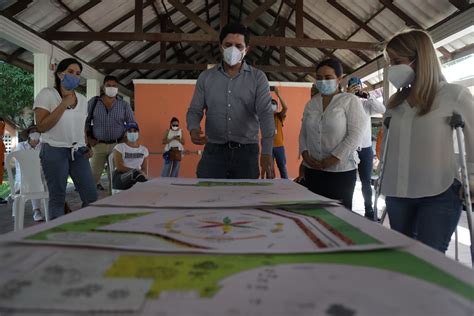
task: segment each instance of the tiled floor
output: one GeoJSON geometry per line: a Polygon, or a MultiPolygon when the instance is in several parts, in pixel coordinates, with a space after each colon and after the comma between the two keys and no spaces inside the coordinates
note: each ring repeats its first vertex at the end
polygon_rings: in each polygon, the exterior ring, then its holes
{"type": "MultiPolygon", "coordinates": [[[[467,266],[471,266],[471,261],[469,247],[470,243],[469,234],[465,212],[463,212],[458,227],[459,238],[458,249],[458,253],[459,261],[467,266]]],[[[13,229],[13,220],[11,216],[11,205],[0,205],[0,234],[11,232],[13,229]]],[[[353,208],[356,213],[363,215],[364,211],[364,204],[361,189],[360,182],[357,182],[354,194],[353,204],[353,208]]],[[[69,185],[67,192],[67,200],[72,210],[76,210],[81,207],[81,203],[78,192],[74,191],[74,185],[69,185]]],[[[33,221],[32,216],[31,204],[28,202],[25,214],[25,227],[38,224],[33,221]]],[[[455,255],[455,247],[454,236],[447,253],[448,256],[454,259],[455,255]]],[[[380,198],[379,203],[379,209],[382,210],[385,205],[383,198],[380,198]]],[[[107,196],[107,192],[99,191],[99,198],[103,198],[107,196]]],[[[106,177],[102,180],[102,184],[107,188],[107,179],[106,177]]],[[[386,219],[383,225],[389,227],[388,219],[386,219]]]]}

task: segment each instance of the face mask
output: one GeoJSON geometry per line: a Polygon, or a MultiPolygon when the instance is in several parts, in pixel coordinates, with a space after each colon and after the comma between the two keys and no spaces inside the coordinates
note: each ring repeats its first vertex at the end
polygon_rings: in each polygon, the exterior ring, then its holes
{"type": "Polygon", "coordinates": [[[34,133],[30,133],[29,136],[30,140],[34,141],[38,141],[40,138],[40,133],[36,132],[32,132],[34,133]]]}
{"type": "Polygon", "coordinates": [[[410,64],[400,64],[391,66],[388,70],[388,79],[397,90],[408,86],[412,83],[415,77],[415,73],[411,66],[411,62],[410,64]]]}
{"type": "Polygon", "coordinates": [[[116,87],[105,87],[105,93],[107,96],[112,98],[116,96],[118,92],[118,88],[116,87]]]}
{"type": "Polygon", "coordinates": [[[331,95],[335,93],[337,89],[337,81],[336,79],[332,79],[330,80],[317,80],[316,82],[316,86],[319,91],[322,95],[331,95]]]}
{"type": "Polygon", "coordinates": [[[278,108],[277,104],[272,103],[271,108],[272,106],[272,111],[275,112],[276,112],[278,108]]]}
{"type": "Polygon", "coordinates": [[[224,48],[223,58],[226,63],[230,66],[234,66],[240,62],[241,62],[246,53],[242,52],[234,46],[224,48]]]}
{"type": "Polygon", "coordinates": [[[80,78],[70,74],[64,74],[64,76],[61,82],[62,82],[63,87],[67,90],[73,90],[78,87],[80,82],[80,78]]]}
{"type": "Polygon", "coordinates": [[[175,131],[177,131],[179,128],[179,126],[172,126],[172,130],[175,131]]]}
{"type": "Polygon", "coordinates": [[[135,143],[138,139],[139,137],[139,133],[137,132],[127,132],[127,137],[128,141],[133,142],[131,143],[135,143]]]}

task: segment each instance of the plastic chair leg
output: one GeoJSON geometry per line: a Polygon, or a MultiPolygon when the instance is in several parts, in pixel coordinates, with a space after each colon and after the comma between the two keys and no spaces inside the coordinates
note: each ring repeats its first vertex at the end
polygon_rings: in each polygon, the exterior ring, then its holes
{"type": "Polygon", "coordinates": [[[16,220],[18,224],[17,228],[20,230],[24,228],[24,224],[25,208],[25,202],[24,198],[20,197],[18,200],[17,211],[15,220],[16,220]]]}

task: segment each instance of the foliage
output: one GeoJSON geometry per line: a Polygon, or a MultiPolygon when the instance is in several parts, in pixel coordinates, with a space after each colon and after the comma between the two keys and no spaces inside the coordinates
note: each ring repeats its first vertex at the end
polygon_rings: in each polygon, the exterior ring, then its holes
{"type": "Polygon", "coordinates": [[[4,62],[0,61],[0,116],[1,116],[14,122],[20,129],[24,129],[32,122],[33,116],[32,108],[34,97],[34,78],[32,74],[17,67],[4,62]]]}

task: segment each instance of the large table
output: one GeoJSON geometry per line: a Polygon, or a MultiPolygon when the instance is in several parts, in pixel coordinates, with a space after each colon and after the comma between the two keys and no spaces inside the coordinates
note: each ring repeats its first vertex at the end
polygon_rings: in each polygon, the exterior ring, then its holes
{"type": "Polygon", "coordinates": [[[47,315],[106,314],[115,313],[126,315],[342,315],[474,315],[474,274],[472,270],[419,243],[346,210],[338,205],[288,180],[241,180],[231,181],[184,179],[154,179],[50,222],[5,235],[0,240],[0,315],[47,315]]]}

